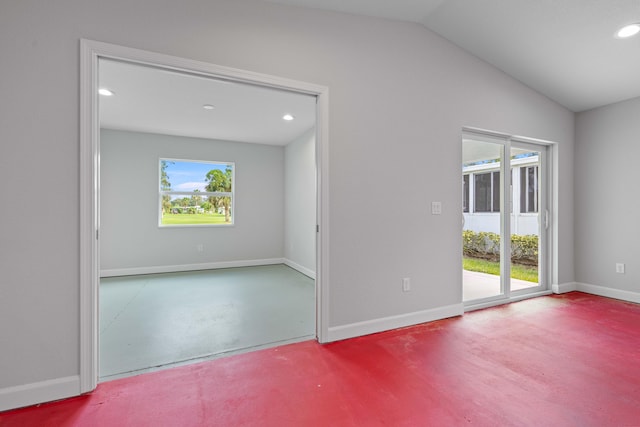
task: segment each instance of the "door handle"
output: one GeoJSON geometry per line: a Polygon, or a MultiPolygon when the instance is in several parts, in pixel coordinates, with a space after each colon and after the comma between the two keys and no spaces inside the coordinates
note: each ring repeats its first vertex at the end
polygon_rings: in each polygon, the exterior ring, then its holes
{"type": "Polygon", "coordinates": [[[544,225],[545,229],[548,229],[549,227],[549,211],[545,209],[544,214],[544,225]]]}

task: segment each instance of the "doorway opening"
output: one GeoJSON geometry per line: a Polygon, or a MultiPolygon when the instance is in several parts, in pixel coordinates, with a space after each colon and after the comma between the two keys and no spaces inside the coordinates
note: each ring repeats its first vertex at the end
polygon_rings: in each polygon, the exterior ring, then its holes
{"type": "MultiPolygon", "coordinates": [[[[325,118],[327,114],[327,91],[325,87],[159,54],[82,39],[81,46],[81,269],[81,391],[86,392],[95,389],[99,374],[99,296],[100,273],[113,276],[125,274],[145,274],[232,267],[242,268],[253,265],[271,265],[284,263],[308,275],[310,270],[315,276],[313,320],[315,324],[313,335],[321,342],[325,341],[328,322],[328,311],[324,280],[326,276],[324,233],[327,223],[326,192],[327,130],[325,118]],[[100,85],[100,66],[107,61],[143,67],[198,80],[214,81],[223,85],[255,88],[267,92],[276,92],[313,99],[315,105],[314,117],[315,127],[309,131],[315,139],[313,151],[315,165],[313,178],[315,206],[311,232],[313,264],[311,268],[287,259],[288,254],[257,260],[250,257],[239,257],[219,260],[213,256],[209,261],[188,263],[181,261],[171,265],[122,265],[111,268],[103,266],[101,256],[103,232],[100,219],[104,216],[101,180],[102,155],[100,142],[102,129],[107,128],[100,115],[103,101],[98,92],[100,85]]],[[[248,207],[239,202],[241,189],[248,190],[247,179],[239,177],[239,162],[235,162],[234,178],[238,185],[233,196],[235,200],[232,207],[222,206],[235,221],[222,232],[229,234],[228,230],[241,231],[240,223],[248,224],[248,207]],[[230,215],[227,208],[234,209],[230,215]]],[[[130,134],[135,133],[171,138],[184,137],[178,132],[158,132],[151,129],[117,129],[113,127],[110,131],[130,134]]],[[[176,234],[182,231],[192,235],[204,235],[206,230],[199,225],[190,224],[182,228],[173,228],[170,232],[176,234]]],[[[195,250],[200,253],[216,249],[219,238],[196,244],[195,250]]],[[[158,200],[154,205],[159,208],[163,205],[156,184],[151,184],[151,191],[158,200]]],[[[129,211],[133,208],[128,201],[113,208],[129,211]]],[[[195,215],[212,207],[200,204],[194,209],[195,215]]],[[[208,135],[190,135],[184,138],[203,140],[208,139],[208,135]]],[[[218,136],[210,138],[229,142],[235,138],[218,136]]],[[[226,197],[223,190],[218,189],[216,194],[206,196],[226,197]]],[[[210,111],[204,104],[198,106],[200,113],[210,111]]],[[[180,214],[193,214],[187,209],[175,209],[180,214]]],[[[213,158],[209,160],[226,162],[229,158],[213,158]]],[[[151,182],[156,182],[161,171],[157,171],[151,182]]],[[[177,158],[172,153],[158,158],[177,158]]],[[[199,157],[192,153],[181,158],[199,157]]],[[[156,215],[154,227],[159,228],[156,215]]],[[[154,101],[162,102],[157,94],[154,101]]],[[[252,168],[243,167],[245,173],[252,168]]],[[[245,123],[245,129],[253,128],[245,123]]],[[[265,210],[270,205],[265,201],[265,210]]]]}
{"type": "Polygon", "coordinates": [[[549,269],[551,256],[549,247],[550,225],[549,219],[551,178],[549,165],[550,151],[548,144],[502,135],[465,131],[463,135],[462,186],[463,212],[463,301],[467,309],[479,308],[549,292],[549,269]]]}

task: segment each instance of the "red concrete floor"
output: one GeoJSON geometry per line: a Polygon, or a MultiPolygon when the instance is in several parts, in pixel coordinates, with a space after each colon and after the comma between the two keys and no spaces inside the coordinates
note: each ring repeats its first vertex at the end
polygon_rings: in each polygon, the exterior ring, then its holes
{"type": "Polygon", "coordinates": [[[640,305],[576,293],[538,298],[495,308],[469,313],[465,316],[339,342],[322,346],[314,342],[305,342],[103,383],[90,395],[0,414],[0,426],[381,426],[640,426],[640,305]]]}

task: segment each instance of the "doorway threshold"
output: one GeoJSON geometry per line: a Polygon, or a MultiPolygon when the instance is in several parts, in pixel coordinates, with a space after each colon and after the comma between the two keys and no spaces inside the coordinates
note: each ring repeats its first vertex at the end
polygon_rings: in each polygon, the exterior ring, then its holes
{"type": "Polygon", "coordinates": [[[98,383],[101,383],[158,371],[217,359],[227,357],[238,355],[251,352],[273,348],[306,341],[311,341],[316,339],[315,335],[307,335],[279,341],[242,348],[233,349],[191,358],[150,367],[143,368],[99,377],[98,383]]]}
{"type": "Polygon", "coordinates": [[[535,292],[518,295],[513,295],[509,297],[503,297],[489,300],[481,301],[471,301],[468,303],[464,303],[464,313],[473,311],[492,307],[511,303],[524,300],[538,297],[543,296],[547,296],[554,293],[550,290],[544,290],[542,291],[535,292]]]}

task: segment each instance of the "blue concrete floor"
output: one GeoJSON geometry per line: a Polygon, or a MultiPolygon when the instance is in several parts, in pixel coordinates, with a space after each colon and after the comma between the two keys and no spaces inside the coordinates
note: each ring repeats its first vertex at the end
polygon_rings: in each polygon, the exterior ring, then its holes
{"type": "Polygon", "coordinates": [[[315,293],[314,280],[284,265],[265,266],[110,278],[100,279],[100,380],[107,380],[233,353],[285,343],[315,338],[315,293]]]}

